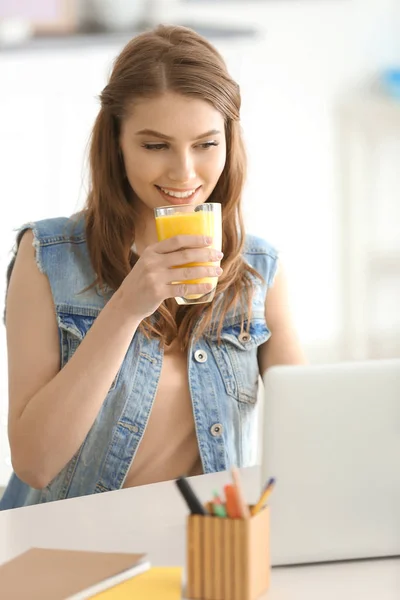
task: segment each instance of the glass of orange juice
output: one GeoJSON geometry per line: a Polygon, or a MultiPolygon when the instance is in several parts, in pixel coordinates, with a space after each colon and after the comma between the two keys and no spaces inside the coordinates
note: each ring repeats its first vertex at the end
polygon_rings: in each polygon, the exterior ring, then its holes
{"type": "MultiPolygon", "coordinates": [[[[221,205],[218,203],[206,203],[198,205],[191,204],[162,207],[154,209],[158,239],[160,241],[179,235],[197,235],[210,236],[213,240],[212,247],[220,251],[222,250],[222,228],[221,205]]],[[[181,305],[196,304],[211,302],[214,297],[218,279],[217,277],[207,277],[203,278],[185,281],[187,284],[207,283],[213,284],[213,289],[205,295],[193,294],[183,297],[176,297],[177,303],[181,305]]],[[[213,265],[218,266],[220,262],[208,262],[206,263],[191,263],[179,266],[188,266],[213,265]]]]}

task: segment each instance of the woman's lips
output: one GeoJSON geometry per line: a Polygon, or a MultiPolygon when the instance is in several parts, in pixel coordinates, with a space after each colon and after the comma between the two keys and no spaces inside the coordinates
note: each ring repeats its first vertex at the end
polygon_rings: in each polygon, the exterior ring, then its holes
{"type": "Polygon", "coordinates": [[[194,193],[189,196],[179,198],[166,193],[157,185],[155,187],[163,198],[165,200],[169,203],[175,205],[189,204],[194,203],[197,198],[202,186],[195,189],[194,193]]]}

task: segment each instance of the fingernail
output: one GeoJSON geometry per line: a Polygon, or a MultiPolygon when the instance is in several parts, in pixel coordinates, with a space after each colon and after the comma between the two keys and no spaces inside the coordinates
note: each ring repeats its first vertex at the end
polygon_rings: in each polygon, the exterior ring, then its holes
{"type": "Polygon", "coordinates": [[[212,237],[207,237],[207,235],[204,239],[205,243],[207,244],[211,244],[212,242],[212,237]]]}
{"type": "Polygon", "coordinates": [[[223,252],[218,251],[216,254],[217,258],[219,258],[219,259],[223,257],[224,256],[223,252]]]}
{"type": "Polygon", "coordinates": [[[217,275],[221,275],[223,271],[223,269],[219,267],[216,268],[216,273],[217,275]]]}

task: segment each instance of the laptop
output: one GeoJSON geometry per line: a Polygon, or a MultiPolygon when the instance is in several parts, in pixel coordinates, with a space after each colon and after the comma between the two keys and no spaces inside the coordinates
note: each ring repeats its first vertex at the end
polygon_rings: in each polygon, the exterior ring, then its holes
{"type": "Polygon", "coordinates": [[[400,555],[400,360],[384,359],[323,365],[271,367],[264,376],[265,395],[261,465],[261,475],[264,482],[271,476],[276,477],[276,485],[269,501],[271,512],[271,565],[286,565],[400,555]]]}

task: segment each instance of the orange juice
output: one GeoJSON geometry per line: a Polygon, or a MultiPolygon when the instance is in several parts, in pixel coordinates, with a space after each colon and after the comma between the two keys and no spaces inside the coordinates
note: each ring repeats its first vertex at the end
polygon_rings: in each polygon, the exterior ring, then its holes
{"type": "MultiPolygon", "coordinates": [[[[210,211],[198,211],[196,212],[185,212],[156,217],[156,228],[159,241],[164,240],[179,235],[198,235],[209,236],[213,238],[213,247],[219,250],[221,249],[222,239],[221,228],[220,223],[216,223],[216,215],[210,211]]],[[[203,283],[211,283],[215,288],[218,278],[216,277],[206,277],[201,279],[188,280],[184,283],[194,284],[203,283]]],[[[190,263],[182,266],[214,265],[218,266],[218,262],[209,262],[205,263],[190,263]]],[[[197,295],[192,297],[201,297],[197,295]]]]}

